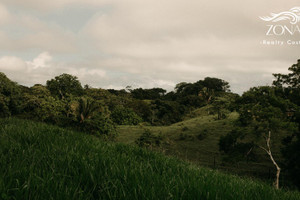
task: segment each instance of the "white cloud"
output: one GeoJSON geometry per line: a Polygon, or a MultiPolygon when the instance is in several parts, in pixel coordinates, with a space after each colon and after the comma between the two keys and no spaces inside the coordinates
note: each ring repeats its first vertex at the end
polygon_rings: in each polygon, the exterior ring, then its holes
{"type": "Polygon", "coordinates": [[[21,59],[16,57],[10,56],[5,56],[0,58],[0,70],[3,71],[13,72],[22,71],[26,71],[27,69],[27,64],[21,59]]]}
{"type": "Polygon", "coordinates": [[[52,60],[52,56],[47,52],[44,52],[40,54],[32,61],[33,62],[29,61],[27,63],[30,67],[31,65],[33,69],[42,68],[50,67],[48,63],[52,60]]]}
{"type": "Polygon", "coordinates": [[[24,84],[30,86],[36,84],[36,83],[45,84],[47,80],[64,73],[66,73],[77,76],[83,84],[92,84],[97,83],[100,77],[103,80],[107,80],[106,71],[98,68],[75,67],[76,65],[72,66],[72,64],[63,62],[55,62],[52,55],[47,52],[42,52],[31,60],[24,60],[20,58],[12,56],[6,56],[0,57],[0,71],[6,73],[13,81],[17,80],[20,84],[24,84]]]}

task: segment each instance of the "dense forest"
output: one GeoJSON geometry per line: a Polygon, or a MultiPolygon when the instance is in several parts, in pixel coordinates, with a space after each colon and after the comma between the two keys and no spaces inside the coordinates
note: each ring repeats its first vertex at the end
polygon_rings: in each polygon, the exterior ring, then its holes
{"type": "MultiPolygon", "coordinates": [[[[288,74],[273,74],[274,78],[272,86],[254,87],[240,95],[232,93],[228,82],[218,78],[207,77],[194,83],[181,82],[176,85],[173,91],[168,92],[162,88],[154,88],[148,89],[127,87],[121,90],[94,88],[89,85],[82,85],[76,76],[68,74],[63,74],[46,81],[46,85],[37,84],[31,87],[23,86],[9,79],[4,73],[0,73],[0,118],[6,118],[13,117],[43,122],[67,128],[82,131],[100,137],[113,140],[118,133],[117,125],[166,126],[183,121],[185,116],[190,115],[194,110],[205,107],[207,114],[215,116],[215,120],[221,120],[227,118],[230,112],[238,112],[238,118],[235,122],[233,130],[224,136],[220,136],[219,149],[231,162],[243,159],[250,160],[256,160],[255,152],[261,150],[267,155],[276,170],[275,188],[279,188],[280,172],[283,170],[289,174],[289,180],[296,187],[300,188],[300,59],[298,63],[291,66],[288,74]],[[280,142],[282,146],[281,151],[284,161],[279,163],[272,153],[273,136],[279,133],[284,133],[285,137],[280,142]]],[[[147,132],[136,143],[144,143],[151,138],[151,133],[147,132]]]]}

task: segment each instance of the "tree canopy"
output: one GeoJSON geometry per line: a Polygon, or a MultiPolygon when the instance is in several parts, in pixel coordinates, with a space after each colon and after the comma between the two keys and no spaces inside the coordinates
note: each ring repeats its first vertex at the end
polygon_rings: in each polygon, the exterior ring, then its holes
{"type": "Polygon", "coordinates": [[[77,96],[79,96],[83,94],[83,88],[80,82],[77,77],[69,74],[63,74],[58,76],[57,76],[53,79],[47,81],[46,84],[47,88],[51,93],[52,95],[57,96],[63,99],[67,94],[71,94],[77,96]]]}

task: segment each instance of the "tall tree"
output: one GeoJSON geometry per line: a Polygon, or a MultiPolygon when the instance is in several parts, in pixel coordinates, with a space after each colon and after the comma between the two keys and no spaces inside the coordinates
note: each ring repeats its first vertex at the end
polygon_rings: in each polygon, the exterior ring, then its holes
{"type": "Polygon", "coordinates": [[[291,101],[299,106],[300,106],[300,58],[297,63],[288,68],[288,70],[291,72],[287,74],[283,74],[277,73],[279,74],[274,74],[272,75],[276,78],[275,79],[272,84],[278,88],[282,89],[283,92],[285,96],[291,100],[291,101]]]}
{"type": "Polygon", "coordinates": [[[238,141],[243,141],[247,140],[247,144],[253,144],[247,153],[251,150],[256,147],[264,151],[268,156],[270,160],[276,169],[276,178],[274,184],[277,189],[279,188],[279,181],[281,169],[278,162],[273,153],[273,144],[275,137],[278,141],[279,132],[286,132],[287,135],[292,135],[296,130],[296,124],[290,121],[286,112],[290,108],[296,106],[285,99],[275,95],[275,88],[269,87],[257,87],[255,88],[251,88],[248,92],[244,93],[238,101],[240,106],[239,109],[239,120],[244,127],[244,131],[250,134],[252,136],[245,137],[245,135],[241,134],[238,141]]]}
{"type": "Polygon", "coordinates": [[[285,146],[283,153],[285,161],[285,167],[289,174],[293,183],[300,188],[300,129],[300,58],[297,63],[288,68],[289,72],[288,74],[273,74],[276,79],[274,80],[273,85],[276,86],[278,91],[286,98],[297,105],[298,107],[289,110],[290,120],[298,124],[298,129],[296,133],[290,137],[285,138],[284,142],[285,146]]]}
{"type": "Polygon", "coordinates": [[[62,100],[68,94],[73,94],[71,95],[79,96],[83,94],[83,88],[80,82],[76,76],[74,76],[67,74],[64,74],[57,76],[53,79],[49,80],[46,82],[47,88],[51,93],[52,95],[60,97],[62,100]]]}
{"type": "Polygon", "coordinates": [[[226,92],[230,91],[229,88],[230,88],[229,83],[221,79],[215,78],[207,77],[203,80],[202,85],[203,83],[204,87],[206,87],[213,90],[220,92],[226,92]]]}
{"type": "Polygon", "coordinates": [[[4,73],[0,72],[0,117],[7,117],[13,114],[15,114],[19,113],[20,109],[21,99],[21,89],[18,84],[14,82],[9,79],[4,73]]]}

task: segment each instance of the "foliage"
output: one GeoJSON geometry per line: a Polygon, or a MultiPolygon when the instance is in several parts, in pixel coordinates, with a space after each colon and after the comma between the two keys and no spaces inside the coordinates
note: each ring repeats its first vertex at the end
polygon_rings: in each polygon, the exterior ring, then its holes
{"type": "Polygon", "coordinates": [[[200,140],[205,140],[203,139],[207,138],[207,132],[203,131],[205,132],[201,132],[197,135],[197,139],[200,140]]]}
{"type": "MultiPolygon", "coordinates": [[[[236,144],[237,139],[242,140],[245,134],[232,134],[227,136],[220,139],[220,149],[223,149],[223,151],[228,153],[232,152],[233,147],[237,147],[239,152],[241,148],[240,145],[247,146],[250,152],[252,148],[257,147],[266,152],[272,162],[275,166],[277,171],[275,188],[279,188],[279,177],[281,168],[278,165],[272,154],[272,142],[274,137],[280,131],[285,131],[288,135],[292,135],[296,130],[296,124],[290,121],[286,113],[287,109],[294,106],[292,103],[280,97],[275,94],[275,89],[270,87],[258,87],[256,88],[251,88],[248,92],[244,93],[242,97],[238,100],[240,107],[239,111],[240,115],[239,119],[243,126],[247,126],[247,131],[251,134],[253,138],[251,143],[255,145],[251,145],[243,143],[236,144]]],[[[246,130],[246,128],[244,128],[244,133],[246,130]]]]}
{"type": "Polygon", "coordinates": [[[228,113],[229,113],[228,109],[230,102],[229,100],[223,97],[215,97],[217,98],[213,101],[212,106],[212,111],[215,113],[217,113],[217,120],[225,119],[226,118],[228,113]]]}
{"type": "Polygon", "coordinates": [[[135,113],[132,109],[121,106],[116,106],[118,107],[115,107],[111,114],[111,117],[113,121],[117,124],[122,125],[136,125],[142,122],[142,118],[135,113]]]}
{"type": "Polygon", "coordinates": [[[219,144],[219,150],[225,154],[224,160],[230,162],[236,162],[244,160],[246,157],[247,161],[249,160],[255,160],[255,155],[253,150],[252,152],[252,149],[254,145],[252,142],[240,142],[246,137],[245,130],[237,129],[235,129],[226,135],[220,137],[219,144]]]}
{"type": "Polygon", "coordinates": [[[175,90],[177,94],[184,95],[184,96],[189,95],[194,95],[198,96],[203,90],[206,87],[205,92],[209,92],[211,95],[213,91],[218,92],[226,92],[230,91],[229,88],[230,88],[229,83],[221,79],[215,78],[207,77],[203,80],[200,80],[194,83],[189,83],[183,82],[176,85],[175,90]]]}
{"type": "Polygon", "coordinates": [[[113,95],[108,91],[100,88],[93,88],[89,87],[84,90],[85,91],[85,95],[92,99],[100,101],[103,100],[109,100],[111,99],[113,95]]]}
{"type": "Polygon", "coordinates": [[[152,133],[149,129],[145,129],[145,130],[140,137],[136,140],[136,144],[141,147],[152,148],[156,146],[156,147],[160,146],[160,145],[162,141],[162,137],[159,135],[157,136],[152,133]]]}
{"type": "Polygon", "coordinates": [[[192,95],[186,95],[188,96],[178,97],[177,100],[179,103],[188,107],[191,107],[196,108],[201,107],[205,105],[205,103],[204,99],[200,96],[192,95]]]}
{"type": "Polygon", "coordinates": [[[153,102],[152,103],[152,109],[153,111],[151,123],[157,125],[158,125],[162,124],[167,125],[178,122],[182,120],[183,115],[185,112],[184,106],[183,106],[176,102],[168,101],[157,100],[153,102]]]}
{"type": "Polygon", "coordinates": [[[79,96],[83,94],[83,89],[81,84],[77,77],[67,74],[62,74],[58,76],[57,76],[53,79],[49,80],[46,82],[47,88],[51,93],[53,95],[62,99],[68,94],[71,94],[75,96],[79,96]]]}
{"type": "Polygon", "coordinates": [[[166,92],[167,91],[161,88],[157,88],[147,89],[138,88],[136,89],[130,90],[130,92],[133,98],[139,99],[141,100],[146,99],[153,100],[160,99],[166,92]]]}
{"type": "Polygon", "coordinates": [[[297,64],[293,64],[290,68],[287,69],[292,73],[286,74],[273,74],[276,79],[275,81],[274,79],[273,85],[275,85],[277,87],[281,87],[296,88],[300,89],[300,81],[299,77],[300,73],[300,59],[299,59],[297,64]]]}
{"type": "Polygon", "coordinates": [[[151,108],[151,103],[150,101],[142,100],[137,100],[133,99],[133,100],[126,103],[125,106],[131,109],[138,115],[141,117],[143,121],[147,122],[151,122],[152,111],[151,108]]]}
{"type": "Polygon", "coordinates": [[[226,92],[230,91],[229,88],[230,88],[229,83],[221,79],[215,78],[207,77],[202,81],[198,81],[203,84],[203,86],[209,89],[215,90],[217,92],[226,92]]]}
{"type": "Polygon", "coordinates": [[[287,74],[273,74],[276,79],[273,83],[278,89],[278,93],[298,106],[289,108],[290,121],[298,124],[298,128],[296,133],[291,136],[286,137],[284,141],[285,146],[283,150],[283,154],[285,159],[285,163],[284,168],[288,171],[290,178],[295,185],[300,189],[300,158],[299,160],[300,151],[300,104],[300,60],[298,60],[298,64],[293,64],[288,70],[291,72],[287,74]]]}
{"type": "Polygon", "coordinates": [[[81,97],[78,101],[77,114],[77,118],[80,123],[82,123],[86,120],[90,119],[95,115],[97,111],[99,112],[100,107],[98,103],[94,100],[89,98],[81,97]]]}
{"type": "Polygon", "coordinates": [[[289,174],[289,178],[292,182],[293,184],[299,188],[300,188],[300,158],[299,154],[300,150],[300,136],[298,135],[297,137],[291,138],[290,139],[286,144],[285,148],[283,150],[283,154],[285,159],[284,166],[287,171],[289,174]]]}
{"type": "Polygon", "coordinates": [[[20,113],[21,96],[21,92],[20,87],[9,79],[7,77],[4,73],[0,72],[0,117],[8,117],[12,115],[20,113]]]}
{"type": "Polygon", "coordinates": [[[41,99],[40,100],[39,104],[35,111],[37,119],[38,119],[44,122],[48,122],[52,123],[57,124],[59,123],[61,119],[63,119],[65,107],[64,102],[61,101],[51,96],[46,97],[41,99]]]}
{"type": "Polygon", "coordinates": [[[87,133],[99,136],[104,135],[111,136],[109,137],[114,137],[116,133],[116,128],[114,122],[107,116],[102,113],[99,113],[97,114],[91,118],[85,120],[80,126],[81,130],[87,133]]]}
{"type": "Polygon", "coordinates": [[[0,118],[7,117],[8,117],[12,114],[11,113],[9,109],[9,98],[7,97],[2,94],[0,94],[0,118]]]}

